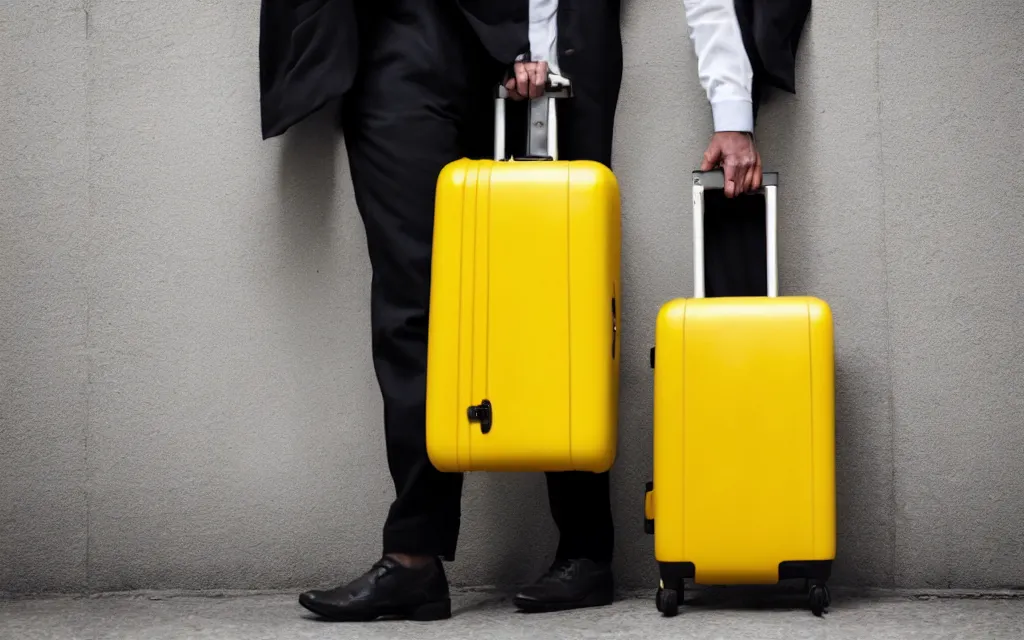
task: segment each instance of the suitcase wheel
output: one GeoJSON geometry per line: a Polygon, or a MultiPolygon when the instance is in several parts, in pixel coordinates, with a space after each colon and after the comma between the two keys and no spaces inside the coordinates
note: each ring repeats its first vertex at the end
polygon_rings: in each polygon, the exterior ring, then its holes
{"type": "Polygon", "coordinates": [[[822,582],[811,583],[808,594],[809,604],[812,613],[817,617],[821,617],[828,612],[828,609],[831,604],[831,596],[828,588],[826,584],[822,582]]]}
{"type": "Polygon", "coordinates": [[[656,606],[658,611],[662,613],[665,617],[675,617],[679,612],[679,592],[674,589],[669,589],[659,588],[656,595],[656,606]]]}

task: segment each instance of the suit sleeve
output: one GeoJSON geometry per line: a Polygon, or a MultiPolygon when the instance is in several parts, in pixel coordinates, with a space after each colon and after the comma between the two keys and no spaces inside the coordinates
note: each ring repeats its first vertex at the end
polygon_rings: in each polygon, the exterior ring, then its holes
{"type": "Polygon", "coordinates": [[[529,36],[531,55],[531,60],[548,62],[549,70],[553,73],[559,74],[557,50],[557,20],[558,0],[530,0],[529,9],[529,36]]]}
{"type": "Polygon", "coordinates": [[[715,132],[732,131],[752,132],[754,123],[752,94],[753,82],[753,69],[745,49],[733,0],[684,0],[684,4],[688,30],[697,57],[698,75],[712,108],[715,132]]]}

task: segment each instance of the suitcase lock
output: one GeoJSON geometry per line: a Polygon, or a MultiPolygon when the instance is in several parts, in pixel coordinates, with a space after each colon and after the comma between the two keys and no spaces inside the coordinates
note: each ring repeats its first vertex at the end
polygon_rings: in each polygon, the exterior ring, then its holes
{"type": "Polygon", "coordinates": [[[488,434],[492,426],[492,406],[489,400],[484,399],[480,405],[473,406],[469,407],[467,412],[468,420],[472,423],[480,423],[481,434],[488,434]]]}

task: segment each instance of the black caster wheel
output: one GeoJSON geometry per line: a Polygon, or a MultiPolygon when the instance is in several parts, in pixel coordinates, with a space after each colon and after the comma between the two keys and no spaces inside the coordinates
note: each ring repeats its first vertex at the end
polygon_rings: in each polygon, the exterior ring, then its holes
{"type": "Polygon", "coordinates": [[[810,610],[817,617],[821,617],[828,612],[828,609],[831,604],[831,596],[827,585],[820,583],[810,585],[808,594],[810,610]]]}
{"type": "Polygon", "coordinates": [[[657,610],[662,613],[665,617],[675,617],[679,612],[679,592],[674,589],[667,589],[659,588],[656,595],[656,602],[657,610]]]}

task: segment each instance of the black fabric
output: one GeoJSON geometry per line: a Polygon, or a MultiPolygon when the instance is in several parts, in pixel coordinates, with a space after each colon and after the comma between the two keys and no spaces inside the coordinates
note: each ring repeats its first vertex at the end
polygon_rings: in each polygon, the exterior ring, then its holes
{"type": "MultiPolygon", "coordinates": [[[[259,51],[262,136],[266,139],[281,135],[292,126],[329,103],[343,100],[359,67],[360,37],[364,36],[355,19],[356,7],[378,4],[378,0],[261,0],[260,41],[259,51]]],[[[619,41],[619,22],[620,0],[560,0],[558,14],[560,59],[564,74],[597,77],[621,65],[621,45],[619,41]]],[[[449,6],[456,6],[480,41],[486,54],[501,65],[503,73],[519,54],[529,52],[528,20],[529,0],[431,0],[431,6],[439,2],[449,6]]],[[[595,85],[591,92],[609,95],[608,86],[601,90],[595,85]]]]}
{"type": "MultiPolygon", "coordinates": [[[[262,137],[276,137],[327,103],[343,99],[358,68],[359,31],[355,18],[355,6],[363,4],[352,0],[261,0],[260,40],[259,53],[262,137]]],[[[734,0],[745,48],[755,69],[755,116],[764,85],[795,92],[795,56],[812,0],[734,0]]],[[[566,75],[599,75],[622,54],[618,39],[619,0],[561,0],[558,14],[560,61],[566,75]]],[[[518,54],[528,52],[528,0],[444,0],[457,4],[489,54],[504,66],[510,64],[518,54]]]]}
{"type": "Polygon", "coordinates": [[[485,47],[494,59],[506,65],[511,64],[519,54],[529,53],[529,38],[528,34],[529,6],[528,0],[458,0],[459,5],[464,14],[485,47]]]}
{"type": "MultiPolygon", "coordinates": [[[[371,299],[372,342],[375,368],[384,403],[388,462],[397,492],[384,529],[383,552],[433,555],[454,558],[460,524],[461,475],[436,472],[427,457],[425,435],[426,347],[435,186],[441,167],[460,157],[491,157],[493,150],[493,86],[504,65],[487,54],[473,27],[455,5],[444,0],[378,0],[359,9],[360,69],[342,107],[342,121],[357,204],[364,222],[373,271],[371,299]]],[[[569,473],[548,475],[552,514],[561,533],[558,553],[604,561],[611,558],[613,541],[608,474],[569,473]]],[[[576,96],[561,107],[560,131],[563,157],[611,162],[611,127],[618,90],[621,64],[596,83],[581,79],[576,96]]],[[[510,133],[510,151],[516,140],[510,133]]]]}
{"type": "Polygon", "coordinates": [[[754,69],[755,83],[759,95],[767,85],[795,94],[795,58],[804,25],[811,9],[811,0],[733,0],[745,48],[754,69]]]}
{"type": "MultiPolygon", "coordinates": [[[[366,6],[379,4],[377,0],[261,0],[259,63],[260,67],[262,135],[267,139],[283,134],[292,126],[329,103],[342,100],[349,90],[360,63],[359,59],[361,31],[354,15],[366,6]]],[[[446,11],[456,6],[484,44],[485,54],[505,65],[510,65],[517,55],[529,50],[528,24],[529,6],[527,0],[424,0],[431,6],[446,4],[446,11]]]]}
{"type": "Polygon", "coordinates": [[[546,473],[550,511],[559,531],[559,541],[555,554],[556,560],[588,559],[600,563],[608,563],[612,560],[614,543],[614,529],[610,501],[610,473],[597,474],[582,472],[546,473]]]}
{"type": "Polygon", "coordinates": [[[261,118],[263,139],[275,137],[333,100],[339,99],[350,89],[356,70],[359,42],[353,0],[261,0],[259,55],[261,118]]]}
{"type": "Polygon", "coordinates": [[[767,296],[767,248],[765,199],[762,194],[749,194],[727,199],[722,190],[705,191],[704,239],[705,245],[705,297],[744,296],[767,296]]]}
{"type": "Polygon", "coordinates": [[[428,305],[434,196],[437,176],[444,165],[464,155],[488,155],[492,129],[484,111],[489,105],[486,80],[494,72],[483,63],[489,59],[455,8],[441,0],[380,0],[363,5],[359,18],[363,42],[360,68],[352,90],[343,103],[342,121],[356,201],[364,223],[373,272],[371,290],[372,345],[374,364],[383,400],[388,463],[397,490],[384,531],[384,552],[453,557],[458,534],[462,476],[435,471],[425,452],[425,401],[428,305]]]}

